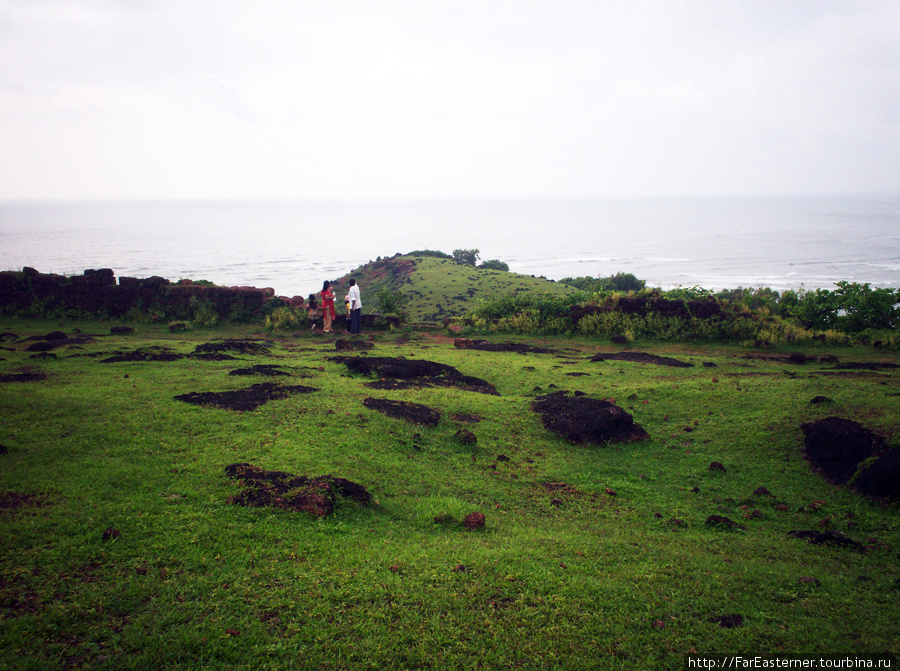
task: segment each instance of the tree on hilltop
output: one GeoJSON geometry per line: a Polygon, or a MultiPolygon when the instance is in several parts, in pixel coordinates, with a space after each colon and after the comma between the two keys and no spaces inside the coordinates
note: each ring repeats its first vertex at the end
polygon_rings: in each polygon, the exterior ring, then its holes
{"type": "Polygon", "coordinates": [[[476,266],[477,262],[480,258],[480,250],[476,249],[455,249],[452,255],[455,262],[461,265],[476,266]]]}

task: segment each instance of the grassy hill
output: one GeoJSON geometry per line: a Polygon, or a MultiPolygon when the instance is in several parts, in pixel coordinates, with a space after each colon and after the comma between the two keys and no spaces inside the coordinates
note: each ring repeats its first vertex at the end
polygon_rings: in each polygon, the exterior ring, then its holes
{"type": "Polygon", "coordinates": [[[427,256],[398,255],[379,259],[359,267],[336,281],[339,303],[348,286],[348,280],[353,276],[361,288],[365,311],[374,311],[376,294],[383,288],[400,292],[407,299],[406,308],[411,322],[438,322],[445,318],[465,315],[483,298],[527,292],[542,292],[560,296],[575,292],[574,288],[542,278],[505,271],[489,270],[458,264],[452,260],[427,256]]]}
{"type": "Polygon", "coordinates": [[[354,342],[371,348],[362,356],[340,357],[339,336],[269,333],[250,325],[172,333],[163,325],[135,324],[131,335],[112,335],[109,323],[1,320],[0,330],[0,667],[7,669],[567,669],[681,669],[687,653],[900,653],[897,625],[900,591],[898,504],[873,503],[846,487],[830,485],[805,462],[802,424],[834,415],[855,420],[896,444],[900,408],[898,354],[869,348],[811,347],[807,361],[731,346],[643,343],[643,353],[675,358],[684,366],[656,365],[647,358],[602,359],[618,352],[605,342],[584,338],[517,339],[518,351],[464,350],[436,331],[376,332],[354,342]],[[533,408],[539,396],[556,389],[614,401],[648,433],[644,441],[611,444],[575,443],[552,432],[533,408]],[[227,466],[243,463],[292,475],[344,477],[371,493],[369,506],[343,499],[323,518],[285,505],[249,506],[246,487],[227,466]],[[462,384],[417,384],[350,366],[380,359],[453,366],[462,384]],[[431,408],[436,421],[418,426],[374,408],[405,407],[406,402],[431,408]],[[827,530],[843,532],[857,545],[815,544],[792,534],[827,530]],[[227,410],[214,403],[237,398],[267,402],[227,410]],[[471,530],[459,522],[473,513],[483,514],[484,527],[471,530]],[[843,363],[869,362],[880,366],[838,368],[833,357],[843,363]]]}

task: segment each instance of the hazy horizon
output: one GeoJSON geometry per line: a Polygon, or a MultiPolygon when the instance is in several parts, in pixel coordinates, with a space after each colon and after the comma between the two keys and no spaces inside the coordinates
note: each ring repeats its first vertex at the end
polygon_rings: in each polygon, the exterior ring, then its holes
{"type": "Polygon", "coordinates": [[[524,3],[429,0],[344,1],[150,0],[125,4],[108,0],[3,0],[0,11],[0,199],[51,200],[246,200],[407,201],[557,198],[721,197],[896,193],[900,177],[900,4],[892,0],[820,0],[794,3],[771,0],[532,0],[524,3]]]}

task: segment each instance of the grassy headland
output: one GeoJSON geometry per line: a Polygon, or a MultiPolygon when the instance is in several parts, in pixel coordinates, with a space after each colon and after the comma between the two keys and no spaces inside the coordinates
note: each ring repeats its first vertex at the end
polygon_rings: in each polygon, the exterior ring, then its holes
{"type": "MultiPolygon", "coordinates": [[[[374,389],[337,359],[334,338],[243,325],[172,333],[162,325],[136,324],[132,335],[110,336],[110,323],[4,320],[0,370],[0,504],[0,666],[11,669],[478,669],[677,669],[688,652],[785,653],[900,653],[899,504],[872,503],[847,488],[829,485],[804,461],[802,423],[834,415],[856,420],[896,445],[900,374],[893,369],[837,371],[825,354],[844,362],[900,363],[897,352],[817,344],[805,363],[735,345],[642,342],[629,347],[694,364],[680,368],[625,361],[590,361],[593,355],[622,349],[594,337],[487,336],[551,349],[531,354],[458,349],[442,332],[380,332],[367,355],[434,360],[495,385],[498,396],[451,388],[374,389]],[[375,504],[341,503],[330,517],[229,503],[243,486],[225,475],[225,466],[241,462],[300,475],[334,474],[364,485],[375,504]],[[617,402],[651,435],[644,443],[575,445],[547,431],[530,406],[537,396],[561,388],[617,402]],[[316,388],[240,412],[184,403],[175,397],[191,392],[241,390],[260,380],[229,373],[264,363],[288,374],[276,382],[316,388]],[[367,397],[423,403],[441,413],[437,426],[421,427],[374,412],[362,403],[367,397]],[[865,547],[857,550],[794,539],[788,531],[838,529],[865,547]],[[202,343],[223,343],[233,337],[266,347],[227,351],[235,360],[189,357],[202,343]],[[86,339],[35,355],[29,338],[60,330],[86,339]],[[462,518],[472,511],[486,515],[483,530],[438,521],[462,518]],[[713,514],[730,518],[745,529],[706,525],[713,514]],[[474,433],[476,444],[459,441],[460,428],[474,433]],[[139,352],[138,361],[106,359],[139,352]]],[[[430,259],[421,260],[414,291],[438,290],[430,259]]],[[[468,285],[448,289],[470,299],[468,285]]]]}
{"type": "Polygon", "coordinates": [[[374,307],[378,292],[385,289],[399,292],[405,299],[405,309],[411,322],[440,322],[447,317],[459,317],[470,313],[483,301],[501,296],[535,293],[547,294],[554,297],[565,297],[579,292],[574,287],[537,277],[500,270],[486,269],[461,264],[449,259],[412,253],[381,258],[357,268],[335,282],[338,289],[344,289],[352,276],[364,290],[363,304],[374,307]]]}

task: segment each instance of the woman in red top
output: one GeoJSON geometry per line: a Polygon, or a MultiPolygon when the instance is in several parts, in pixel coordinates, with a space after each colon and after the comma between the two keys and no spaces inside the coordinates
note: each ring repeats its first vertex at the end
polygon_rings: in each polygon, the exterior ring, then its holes
{"type": "Polygon", "coordinates": [[[323,329],[325,333],[332,333],[331,329],[332,321],[335,317],[334,299],[335,295],[330,289],[330,282],[326,280],[323,284],[323,288],[321,292],[322,302],[321,308],[323,320],[323,329]]]}

